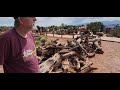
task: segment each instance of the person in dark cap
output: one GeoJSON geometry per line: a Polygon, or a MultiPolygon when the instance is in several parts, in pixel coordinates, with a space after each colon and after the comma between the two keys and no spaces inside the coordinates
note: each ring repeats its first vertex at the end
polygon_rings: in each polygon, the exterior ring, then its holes
{"type": "Polygon", "coordinates": [[[13,17],[15,20],[14,24],[14,28],[13,28],[5,33],[0,37],[0,66],[4,67],[3,68],[4,73],[38,73],[39,69],[38,62],[37,53],[36,55],[36,50],[34,42],[34,38],[32,33],[33,27],[35,23],[36,19],[35,17],[13,17]]]}

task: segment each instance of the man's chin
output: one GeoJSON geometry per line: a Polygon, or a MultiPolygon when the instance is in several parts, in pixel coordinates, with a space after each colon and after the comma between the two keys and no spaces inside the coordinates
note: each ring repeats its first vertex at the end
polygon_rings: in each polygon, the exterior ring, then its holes
{"type": "Polygon", "coordinates": [[[29,28],[28,31],[33,31],[34,29],[33,28],[29,28]]]}
{"type": "Polygon", "coordinates": [[[34,26],[31,28],[34,30],[38,29],[34,26]]]}

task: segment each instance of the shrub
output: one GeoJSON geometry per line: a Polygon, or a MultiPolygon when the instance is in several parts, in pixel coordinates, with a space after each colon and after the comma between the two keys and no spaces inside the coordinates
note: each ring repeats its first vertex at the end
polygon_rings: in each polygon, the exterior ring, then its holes
{"type": "Polygon", "coordinates": [[[47,41],[47,37],[46,36],[42,36],[40,40],[41,43],[45,43],[47,41]]]}
{"type": "Polygon", "coordinates": [[[38,46],[45,43],[47,41],[47,37],[42,35],[42,36],[36,38],[35,43],[36,46],[38,46]]]}

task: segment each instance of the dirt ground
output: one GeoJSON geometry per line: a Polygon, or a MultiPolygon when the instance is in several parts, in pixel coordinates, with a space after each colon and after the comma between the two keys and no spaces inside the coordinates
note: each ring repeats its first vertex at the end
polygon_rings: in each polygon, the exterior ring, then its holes
{"type": "MultiPolygon", "coordinates": [[[[102,41],[102,46],[104,53],[105,54],[96,54],[95,57],[88,59],[93,62],[93,63],[92,67],[94,68],[93,73],[120,73],[120,43],[110,42],[102,41]]],[[[67,39],[59,38],[59,40],[63,45],[65,43],[67,39]]],[[[57,38],[48,37],[48,41],[55,39],[57,38]]],[[[0,70],[1,72],[1,68],[0,66],[0,70]]]]}
{"type": "MultiPolygon", "coordinates": [[[[93,62],[92,68],[93,67],[94,68],[93,73],[120,73],[120,43],[110,42],[102,41],[102,46],[104,53],[105,54],[96,54],[95,57],[88,59],[93,62]]],[[[59,38],[59,40],[63,45],[65,43],[67,39],[63,39],[59,38]]],[[[54,38],[50,37],[49,36],[48,41],[55,39],[57,38],[54,38]]]]}
{"type": "Polygon", "coordinates": [[[104,53],[103,55],[101,54],[96,54],[96,56],[90,59],[93,63],[93,67],[96,67],[98,69],[94,70],[94,72],[99,73],[120,73],[120,43],[110,42],[102,41],[102,45],[104,53]]]}

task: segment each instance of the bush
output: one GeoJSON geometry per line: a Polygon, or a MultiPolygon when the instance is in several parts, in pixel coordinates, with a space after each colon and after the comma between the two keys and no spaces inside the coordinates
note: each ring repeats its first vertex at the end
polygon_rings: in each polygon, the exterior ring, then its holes
{"type": "Polygon", "coordinates": [[[114,36],[110,34],[106,34],[107,37],[112,37],[114,36]]]}
{"type": "Polygon", "coordinates": [[[120,29],[116,29],[115,33],[116,31],[116,37],[119,37],[120,39],[120,29]]]}
{"type": "Polygon", "coordinates": [[[120,38],[120,29],[115,29],[115,30],[110,32],[111,35],[116,37],[120,38]]]}
{"type": "Polygon", "coordinates": [[[47,37],[46,36],[42,36],[40,40],[41,43],[45,43],[47,41],[47,37]]]}
{"type": "Polygon", "coordinates": [[[47,37],[45,36],[39,36],[41,37],[37,37],[35,41],[35,45],[38,46],[45,43],[47,41],[47,37]]]}

